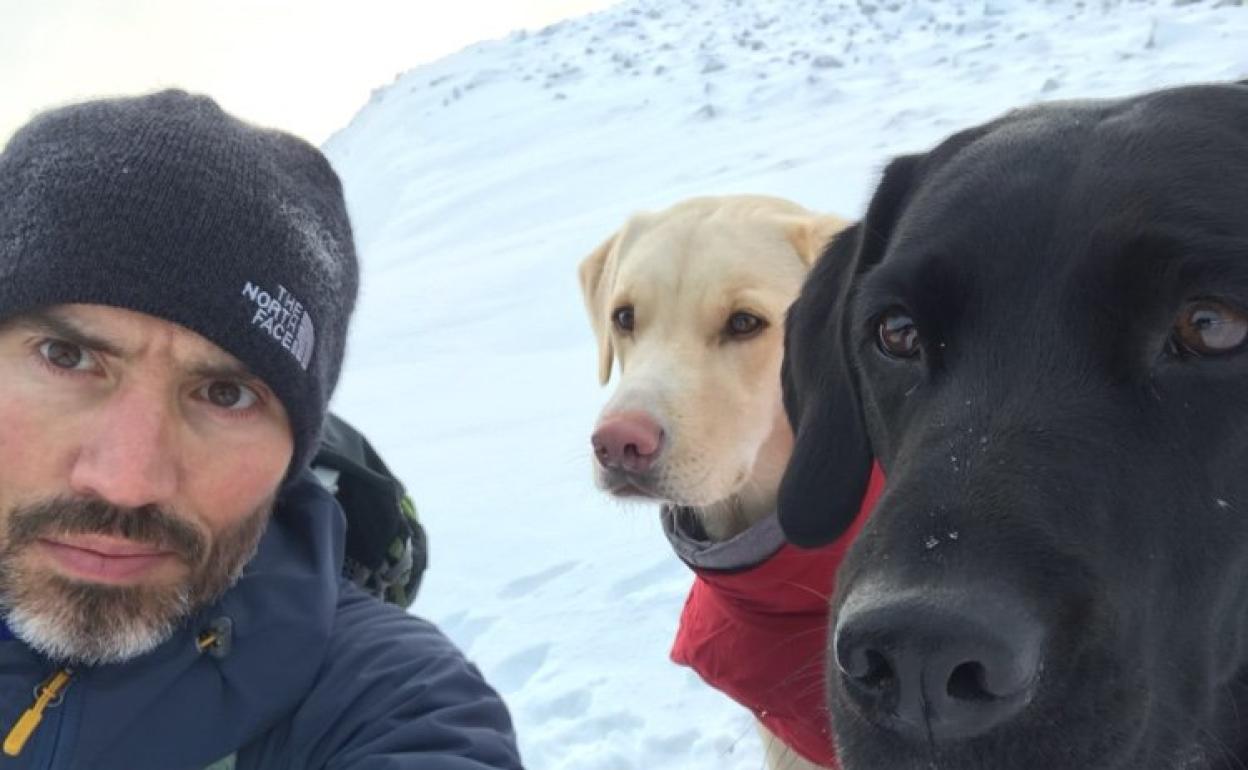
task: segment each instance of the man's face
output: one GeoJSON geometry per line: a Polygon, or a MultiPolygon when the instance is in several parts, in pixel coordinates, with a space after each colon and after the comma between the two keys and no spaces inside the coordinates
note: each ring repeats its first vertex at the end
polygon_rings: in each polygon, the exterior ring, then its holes
{"type": "Polygon", "coordinates": [[[96,305],[61,305],[0,323],[0,583],[0,602],[11,630],[28,644],[55,659],[85,663],[118,662],[146,652],[164,640],[188,613],[220,596],[236,579],[256,548],[294,448],[288,417],[274,394],[228,353],[186,328],[143,314],[96,305]]]}

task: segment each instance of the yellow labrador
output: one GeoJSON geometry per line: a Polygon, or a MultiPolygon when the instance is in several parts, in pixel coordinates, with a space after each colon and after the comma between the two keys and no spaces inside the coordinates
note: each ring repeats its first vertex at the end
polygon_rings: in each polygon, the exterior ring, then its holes
{"type": "MultiPolygon", "coordinates": [[[[580,263],[580,281],[590,320],[598,341],[600,382],[605,385],[618,361],[617,387],[603,410],[592,434],[596,485],[613,495],[651,498],[694,518],[699,535],[711,544],[730,542],[774,514],[777,490],[794,442],[782,405],[780,378],[785,313],[797,295],[804,277],[830,237],[849,224],[840,218],[812,213],[794,203],[761,195],[692,198],[661,212],[637,214],[580,263]]],[[[761,725],[770,767],[797,770],[818,765],[806,763],[761,725]]],[[[685,560],[700,564],[696,553],[685,560]]]]}

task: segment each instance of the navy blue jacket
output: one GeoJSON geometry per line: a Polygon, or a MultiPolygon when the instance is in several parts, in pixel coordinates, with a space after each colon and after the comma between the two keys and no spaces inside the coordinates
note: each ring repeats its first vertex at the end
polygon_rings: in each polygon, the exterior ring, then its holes
{"type": "MultiPolygon", "coordinates": [[[[335,499],[306,473],[284,491],[256,555],[235,587],[156,650],[127,663],[77,669],[60,701],[46,710],[42,721],[18,757],[0,756],[0,770],[31,768],[66,770],[260,770],[400,770],[473,770],[522,768],[509,716],[503,702],[462,655],[434,626],[369,596],[340,577],[345,524],[335,499]],[[202,630],[227,617],[233,630],[219,650],[200,653],[196,641],[202,630]]],[[[17,640],[0,641],[0,740],[33,703],[33,692],[56,668],[17,640]]]]}

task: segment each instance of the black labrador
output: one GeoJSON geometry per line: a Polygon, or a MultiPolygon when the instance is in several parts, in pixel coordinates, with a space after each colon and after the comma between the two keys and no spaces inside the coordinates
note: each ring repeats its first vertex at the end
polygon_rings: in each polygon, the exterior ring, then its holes
{"type": "Polygon", "coordinates": [[[926,154],[899,158],[888,166],[862,223],[830,244],[790,313],[786,332],[785,403],[798,438],[778,501],[784,531],[798,545],[818,545],[839,536],[856,513],[873,459],[886,471],[886,491],[838,574],[828,655],[828,691],[845,770],[1189,770],[1248,766],[1248,84],[1181,87],[1121,100],[1056,103],[1024,109],[953,136],[926,154]]]}

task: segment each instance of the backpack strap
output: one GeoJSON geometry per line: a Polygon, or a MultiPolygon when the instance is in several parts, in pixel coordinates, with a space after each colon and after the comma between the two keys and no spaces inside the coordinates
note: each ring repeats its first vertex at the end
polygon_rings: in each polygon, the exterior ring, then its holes
{"type": "Polygon", "coordinates": [[[311,466],[318,479],[335,495],[347,516],[347,536],[344,576],[379,598],[406,608],[414,601],[428,560],[427,536],[419,520],[417,509],[401,483],[362,434],[347,422],[331,413],[323,425],[320,446],[311,466]]]}

